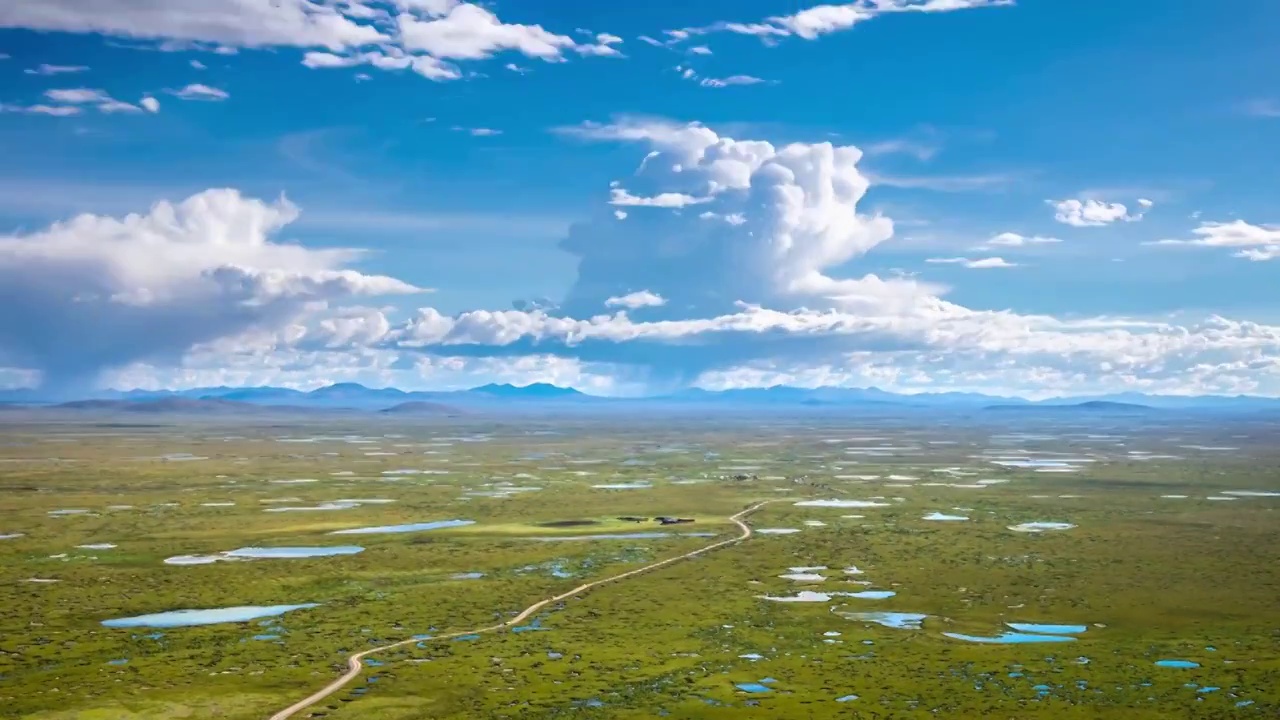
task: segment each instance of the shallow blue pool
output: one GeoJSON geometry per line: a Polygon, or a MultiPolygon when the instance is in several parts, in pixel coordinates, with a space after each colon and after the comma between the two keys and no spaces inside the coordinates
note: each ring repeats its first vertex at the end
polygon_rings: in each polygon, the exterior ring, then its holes
{"type": "Polygon", "coordinates": [[[256,547],[249,547],[228,551],[225,555],[229,557],[257,559],[275,559],[308,558],[358,554],[365,549],[359,546],[316,546],[314,547],[274,547],[270,548],[256,547]]]}
{"type": "Polygon", "coordinates": [[[1173,659],[1165,659],[1154,662],[1156,666],[1167,668],[1184,669],[1191,669],[1200,667],[1199,663],[1193,661],[1173,659]]]}
{"type": "Polygon", "coordinates": [[[299,605],[245,606],[211,609],[185,609],[103,621],[101,625],[111,628],[152,627],[172,628],[227,623],[245,622],[264,617],[275,617],[295,610],[314,608],[318,604],[297,604],[299,605]]]}
{"type": "Polygon", "coordinates": [[[383,526],[375,526],[333,531],[328,534],[337,535],[370,534],[406,533],[467,526],[475,523],[475,521],[455,519],[450,520],[383,526]]]}
{"type": "Polygon", "coordinates": [[[1006,623],[1009,627],[1018,632],[1033,633],[1039,633],[1061,635],[1077,635],[1086,632],[1088,627],[1083,625],[1048,624],[1028,623],[1006,623]]]}
{"type": "Polygon", "coordinates": [[[1017,644],[1074,642],[1075,638],[1069,636],[1007,632],[997,636],[991,637],[975,636],[957,633],[944,632],[943,635],[950,638],[976,643],[991,644],[1017,644]]]}

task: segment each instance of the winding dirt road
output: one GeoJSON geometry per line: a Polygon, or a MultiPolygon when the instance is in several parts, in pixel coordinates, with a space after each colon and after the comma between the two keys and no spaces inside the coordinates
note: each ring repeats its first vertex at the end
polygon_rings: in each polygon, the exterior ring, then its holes
{"type": "MultiPolygon", "coordinates": [[[[517,615],[502,623],[482,628],[434,636],[429,641],[446,640],[466,635],[489,633],[519,624],[546,606],[585,592],[600,586],[637,575],[744,541],[752,536],[754,530],[742,519],[774,500],[767,500],[755,504],[729,518],[742,532],[736,537],[722,541],[623,573],[584,584],[566,592],[540,601],[526,608],[517,615]]],[[[363,668],[363,658],[421,641],[411,638],[356,653],[349,657],[347,663],[348,669],[344,674],[313,694],[272,715],[269,720],[286,720],[301,711],[325,699],[341,689],[359,676],[363,668]]]]}

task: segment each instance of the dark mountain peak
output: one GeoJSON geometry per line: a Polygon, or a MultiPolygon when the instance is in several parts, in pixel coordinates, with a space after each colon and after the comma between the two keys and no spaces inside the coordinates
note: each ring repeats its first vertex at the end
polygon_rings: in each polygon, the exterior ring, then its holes
{"type": "Polygon", "coordinates": [[[343,383],[336,383],[324,386],[312,391],[312,394],[353,393],[351,392],[369,392],[371,389],[359,383],[351,382],[345,382],[343,383]]]}
{"type": "Polygon", "coordinates": [[[199,397],[207,399],[217,399],[236,400],[250,402],[288,398],[295,399],[302,397],[306,394],[297,390],[268,386],[258,386],[256,387],[234,388],[216,388],[205,391],[199,397]]]}
{"type": "Polygon", "coordinates": [[[986,406],[985,410],[1004,411],[1030,411],[1053,412],[1069,411],[1090,412],[1144,412],[1154,410],[1151,406],[1131,403],[1097,400],[1066,404],[1062,403],[1040,404],[1007,404],[986,406]]]}
{"type": "Polygon", "coordinates": [[[78,410],[109,410],[133,404],[132,402],[123,400],[95,399],[89,399],[62,403],[52,406],[59,409],[78,410]]]}
{"type": "Polygon", "coordinates": [[[546,383],[534,383],[526,386],[519,386],[508,384],[489,384],[472,389],[468,392],[499,397],[552,398],[580,396],[584,394],[573,388],[566,388],[546,383]]]}
{"type": "Polygon", "coordinates": [[[405,391],[393,387],[377,388],[370,388],[358,383],[348,382],[328,385],[312,391],[307,395],[316,398],[378,398],[401,397],[406,395],[405,391]]]}
{"type": "Polygon", "coordinates": [[[381,410],[382,414],[407,415],[454,415],[462,413],[459,409],[445,404],[425,401],[409,401],[381,410]]]}
{"type": "Polygon", "coordinates": [[[1082,409],[1101,410],[1150,410],[1152,406],[1134,403],[1111,401],[1095,400],[1080,403],[1075,406],[1082,409]]]}

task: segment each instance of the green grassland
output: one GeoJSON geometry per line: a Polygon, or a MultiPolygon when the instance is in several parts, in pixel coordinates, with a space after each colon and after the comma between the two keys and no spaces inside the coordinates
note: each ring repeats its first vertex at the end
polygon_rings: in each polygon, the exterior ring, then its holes
{"type": "Polygon", "coordinates": [[[780,717],[1170,718],[1275,717],[1280,713],[1280,497],[1209,500],[1223,491],[1280,491],[1280,432],[1265,421],[1096,428],[1078,420],[1015,429],[1035,436],[1003,438],[1009,427],[813,416],[790,419],[485,421],[291,420],[116,422],[12,420],[0,426],[0,534],[22,533],[0,541],[0,718],[265,718],[337,677],[351,653],[417,635],[436,635],[494,625],[544,597],[736,535],[728,517],[757,501],[774,499],[747,520],[756,528],[795,528],[792,534],[762,536],[574,597],[537,615],[536,627],[464,640],[429,640],[375,656],[360,679],[301,715],[334,718],[780,717]],[[176,609],[318,603],[271,620],[169,629],[109,629],[101,621],[176,609]],[[165,558],[260,546],[363,545],[359,555],[168,565],[165,558]],[[1047,644],[975,644],[941,634],[998,635],[1006,621],[1088,625],[1075,642],[1047,644]],[[985,451],[1056,453],[1095,460],[1068,474],[1002,467],[977,456],[985,451]],[[336,530],[450,519],[474,520],[471,526],[402,534],[328,535],[336,530]],[[875,610],[926,614],[921,629],[897,629],[846,617],[875,610]],[[835,596],[826,602],[772,602],[761,595],[894,590],[884,601],[835,596]],[[858,508],[796,506],[803,499],[875,499],[886,506],[858,508]],[[824,582],[805,583],[777,577],[795,566],[826,566],[824,582]],[[346,499],[390,500],[334,510],[267,512],[346,499]],[[1037,520],[1072,523],[1066,531],[1017,533],[1008,526],[1037,520]],[[662,539],[555,539],[636,532],[668,532],[662,539]],[[619,517],[690,517],[696,522],[668,527],[619,517]],[[1195,670],[1156,668],[1166,657],[1196,661],[1195,670]],[[734,686],[768,679],[771,692],[750,695],[734,686]],[[963,522],[927,522],[931,511],[966,516],[963,522]],[[592,485],[646,483],[650,488],[611,490],[592,485]],[[1137,460],[1134,452],[1176,457],[1137,460]]]}

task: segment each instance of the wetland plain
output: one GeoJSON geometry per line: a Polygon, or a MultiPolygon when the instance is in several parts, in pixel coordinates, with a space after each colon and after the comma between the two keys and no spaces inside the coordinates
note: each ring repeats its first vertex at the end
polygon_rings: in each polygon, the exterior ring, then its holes
{"type": "Polygon", "coordinates": [[[969,418],[950,420],[812,414],[791,417],[627,418],[482,417],[402,420],[361,415],[232,419],[7,418],[0,436],[0,718],[265,718],[335,680],[352,654],[405,639],[414,642],[367,657],[357,679],[295,717],[359,718],[596,717],[979,717],[1066,718],[1277,717],[1280,698],[1280,424],[1267,418],[969,418]],[[731,516],[767,499],[746,521],[757,531],[746,540],[548,605],[518,625],[485,633],[541,599],[736,536],[731,516]]]}

